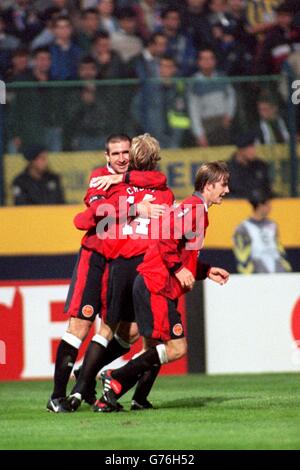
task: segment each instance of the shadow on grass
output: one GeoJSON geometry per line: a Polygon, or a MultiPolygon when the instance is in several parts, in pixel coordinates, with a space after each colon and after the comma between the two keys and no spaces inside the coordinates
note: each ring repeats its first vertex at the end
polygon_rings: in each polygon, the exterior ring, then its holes
{"type": "Polygon", "coordinates": [[[163,403],[163,404],[157,407],[157,409],[183,408],[198,408],[206,406],[210,404],[220,404],[228,401],[239,400],[244,400],[251,397],[241,397],[190,397],[182,399],[175,400],[163,403]]]}

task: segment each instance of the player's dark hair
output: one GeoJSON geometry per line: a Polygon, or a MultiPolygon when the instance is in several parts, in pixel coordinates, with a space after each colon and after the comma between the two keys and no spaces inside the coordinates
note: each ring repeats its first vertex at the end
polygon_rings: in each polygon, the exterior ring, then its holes
{"type": "Polygon", "coordinates": [[[224,181],[228,183],[229,177],[229,171],[226,162],[222,161],[211,162],[202,164],[196,174],[195,181],[195,190],[202,193],[207,183],[208,184],[213,184],[218,182],[224,179],[224,181]]]}
{"type": "Polygon", "coordinates": [[[119,134],[111,134],[107,139],[105,145],[105,149],[108,154],[109,152],[109,144],[113,143],[124,142],[122,141],[127,141],[131,144],[132,139],[126,134],[121,133],[119,134]]]}

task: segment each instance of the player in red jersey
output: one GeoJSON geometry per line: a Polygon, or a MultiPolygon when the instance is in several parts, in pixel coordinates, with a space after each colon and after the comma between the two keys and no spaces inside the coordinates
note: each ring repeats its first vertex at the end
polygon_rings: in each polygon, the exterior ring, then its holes
{"type": "MultiPolygon", "coordinates": [[[[174,201],[174,197],[171,191],[166,188],[159,190],[140,189],[121,183],[119,177],[114,182],[119,184],[109,189],[107,195],[108,201],[123,197],[126,201],[125,218],[113,209],[113,214],[107,214],[107,220],[115,220],[114,230],[107,230],[105,239],[100,238],[97,250],[103,254],[109,261],[107,265],[106,278],[107,291],[103,290],[103,304],[102,319],[99,333],[90,344],[77,382],[68,400],[73,410],[77,409],[81,402],[82,397],[97,373],[105,364],[106,348],[114,333],[120,326],[131,331],[131,337],[137,340],[138,332],[135,322],[132,294],[132,288],[137,273],[136,269],[141,262],[149,244],[149,233],[153,219],[136,217],[136,204],[143,200],[154,200],[159,209],[161,204],[172,205],[174,201]],[[128,220],[127,213],[132,214],[128,220]]],[[[147,173],[143,169],[150,171],[154,170],[159,159],[159,143],[148,134],[133,139],[130,151],[130,166],[144,174],[147,173]]],[[[77,222],[81,227],[88,228],[93,216],[101,209],[101,225],[106,225],[106,218],[102,219],[103,212],[109,209],[100,200],[97,206],[87,210],[78,217],[77,222]]],[[[141,382],[136,393],[140,400],[141,409],[151,406],[146,399],[159,370],[154,370],[151,378],[141,382]]],[[[94,409],[96,411],[112,411],[103,406],[94,409]]],[[[157,212],[158,216],[163,212],[157,212]]]]}
{"type": "Polygon", "coordinates": [[[140,356],[130,361],[124,366],[116,370],[102,372],[101,376],[104,382],[104,392],[103,399],[111,406],[117,408],[118,404],[117,399],[120,395],[123,388],[136,381],[140,374],[150,369],[155,365],[164,364],[179,359],[186,354],[187,347],[180,316],[177,310],[177,301],[181,295],[193,288],[196,279],[208,278],[222,285],[228,281],[229,273],[221,268],[211,267],[202,263],[199,258],[199,251],[202,246],[208,224],[207,210],[212,204],[221,204],[223,197],[229,192],[228,185],[229,174],[225,162],[213,162],[202,165],[196,175],[194,194],[185,200],[171,215],[169,222],[170,229],[169,233],[163,233],[162,239],[152,242],[138,270],[140,274],[136,279],[134,286],[134,301],[136,316],[140,334],[146,338],[160,340],[160,344],[150,348],[140,356]]]}
{"type": "MultiPolygon", "coordinates": [[[[68,328],[59,345],[56,358],[54,380],[54,389],[47,405],[48,410],[54,412],[61,412],[68,411],[65,406],[66,389],[70,374],[77,357],[79,349],[101,307],[100,289],[106,264],[105,258],[98,252],[93,249],[93,240],[97,240],[95,227],[92,227],[83,239],[81,249],[78,256],[78,260],[74,270],[70,287],[64,310],[70,317],[68,328]]],[[[143,174],[139,172],[127,172],[129,163],[129,149],[132,141],[126,134],[110,135],[106,143],[106,154],[107,166],[93,171],[90,180],[90,186],[84,199],[87,206],[91,207],[106,196],[106,192],[97,188],[97,178],[102,175],[119,174],[130,183],[146,185],[148,184],[161,186],[165,185],[166,180],[165,176],[158,172],[147,172],[143,174]]],[[[116,338],[110,345],[110,349],[106,351],[108,363],[116,357],[128,351],[121,339],[116,338]]],[[[94,393],[92,397],[86,397],[91,404],[94,400],[94,393]]]]}

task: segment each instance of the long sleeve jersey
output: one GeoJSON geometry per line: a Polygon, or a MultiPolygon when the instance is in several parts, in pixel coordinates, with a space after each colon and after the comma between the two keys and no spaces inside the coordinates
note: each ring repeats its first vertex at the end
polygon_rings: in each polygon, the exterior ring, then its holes
{"type": "Polygon", "coordinates": [[[208,224],[208,216],[206,206],[200,194],[197,192],[190,197],[183,201],[173,212],[169,220],[169,229],[164,217],[161,223],[165,225],[162,239],[151,243],[145,255],[144,260],[138,268],[139,273],[143,276],[147,287],[151,292],[163,295],[171,299],[176,299],[189,290],[182,288],[175,275],[178,272],[184,267],[190,270],[196,279],[206,279],[210,266],[201,262],[199,258],[199,252],[203,245],[205,235],[208,224]]]}
{"type": "MultiPolygon", "coordinates": [[[[135,213],[131,213],[137,203],[147,198],[154,197],[153,203],[171,205],[174,200],[173,193],[165,186],[166,178],[162,173],[155,171],[133,171],[124,175],[123,182],[113,186],[106,192],[89,189],[86,203],[92,203],[86,210],[75,217],[76,228],[88,230],[87,234],[83,237],[82,244],[85,248],[91,249],[102,254],[108,259],[113,259],[121,256],[128,258],[144,253],[149,245],[149,238],[151,219],[143,219],[135,218],[135,213]]],[[[93,174],[91,180],[92,186],[93,179],[97,176],[93,174]]]]}

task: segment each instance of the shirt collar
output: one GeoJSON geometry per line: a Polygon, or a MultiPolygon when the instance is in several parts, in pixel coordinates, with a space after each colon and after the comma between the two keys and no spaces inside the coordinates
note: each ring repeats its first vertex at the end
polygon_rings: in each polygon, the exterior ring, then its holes
{"type": "Polygon", "coordinates": [[[109,163],[107,163],[107,168],[108,172],[112,174],[116,174],[112,167],[111,167],[109,163]]]}
{"type": "Polygon", "coordinates": [[[195,191],[192,195],[197,197],[202,201],[205,208],[205,211],[208,212],[208,207],[206,202],[203,196],[199,191],[195,191]]]}

